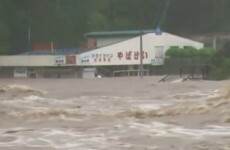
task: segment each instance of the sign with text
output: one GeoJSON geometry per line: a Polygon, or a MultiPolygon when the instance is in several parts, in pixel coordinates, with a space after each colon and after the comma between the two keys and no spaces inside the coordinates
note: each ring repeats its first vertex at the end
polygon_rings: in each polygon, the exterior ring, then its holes
{"type": "Polygon", "coordinates": [[[153,52],[151,55],[151,52],[147,51],[143,51],[141,55],[140,52],[141,51],[135,50],[129,50],[131,51],[126,51],[108,52],[109,51],[103,52],[95,52],[87,53],[87,55],[80,55],[80,64],[83,65],[119,65],[134,64],[138,64],[140,63],[140,59],[142,56],[143,62],[143,63],[147,64],[151,64],[151,59],[149,59],[153,56],[153,52]]]}
{"type": "Polygon", "coordinates": [[[64,65],[66,63],[65,56],[55,56],[54,61],[55,65],[64,65]]]}
{"type": "Polygon", "coordinates": [[[80,65],[85,66],[89,65],[94,66],[101,65],[99,66],[110,65],[138,65],[140,64],[140,60],[142,60],[143,64],[151,64],[152,60],[155,59],[156,55],[155,55],[157,52],[157,57],[162,58],[160,57],[164,57],[164,49],[163,45],[165,44],[163,40],[162,41],[162,36],[157,36],[154,34],[146,34],[142,36],[142,44],[139,36],[120,42],[107,46],[83,53],[78,56],[79,64],[80,65]],[[141,44],[143,50],[144,51],[140,52],[140,48],[141,44]],[[157,43],[160,45],[155,45],[157,43]],[[159,46],[155,48],[155,46],[159,46]]]}

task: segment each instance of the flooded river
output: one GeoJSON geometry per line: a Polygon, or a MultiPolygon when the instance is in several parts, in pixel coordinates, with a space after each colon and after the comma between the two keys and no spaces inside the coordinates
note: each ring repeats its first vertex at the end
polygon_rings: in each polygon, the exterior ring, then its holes
{"type": "Polygon", "coordinates": [[[0,79],[0,149],[3,150],[170,150],[230,150],[230,81],[195,81],[158,83],[159,77],[146,77],[142,80],[138,78],[82,79],[36,79],[26,80],[0,79]]]}

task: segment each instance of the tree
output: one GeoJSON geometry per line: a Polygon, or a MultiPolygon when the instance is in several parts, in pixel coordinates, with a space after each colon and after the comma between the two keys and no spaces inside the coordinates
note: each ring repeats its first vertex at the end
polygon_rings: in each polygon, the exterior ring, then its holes
{"type": "Polygon", "coordinates": [[[200,56],[203,57],[211,57],[215,55],[217,51],[215,49],[211,48],[205,48],[207,47],[203,48],[198,51],[200,56]]]}
{"type": "MultiPolygon", "coordinates": [[[[0,13],[1,21],[0,25],[1,39],[0,43],[7,53],[19,53],[28,50],[29,44],[28,34],[30,28],[31,43],[40,43],[54,41],[55,45],[62,47],[77,47],[83,37],[84,33],[91,31],[106,30],[129,30],[150,29],[154,29],[159,23],[163,29],[169,32],[177,33],[181,32],[186,33],[197,33],[220,32],[230,32],[230,9],[229,11],[230,4],[230,0],[223,0],[219,1],[215,0],[134,0],[0,0],[0,13]],[[14,51],[9,52],[10,49],[14,51]]],[[[184,51],[184,56],[187,52],[184,51]]]]}
{"type": "Polygon", "coordinates": [[[109,28],[109,24],[107,18],[106,20],[106,16],[98,12],[93,12],[95,13],[92,13],[90,17],[88,22],[88,26],[90,31],[101,31],[108,30],[109,28]]]}
{"type": "Polygon", "coordinates": [[[3,0],[1,4],[0,2],[0,18],[2,18],[0,24],[0,55],[9,53],[10,51],[10,46],[11,46],[9,41],[10,37],[10,31],[7,25],[7,19],[6,21],[7,15],[6,8],[4,8],[3,2],[4,2],[3,0]]]}
{"type": "Polygon", "coordinates": [[[172,47],[167,50],[165,55],[171,57],[179,57],[180,55],[180,50],[181,52],[180,48],[176,47],[172,47]]]}

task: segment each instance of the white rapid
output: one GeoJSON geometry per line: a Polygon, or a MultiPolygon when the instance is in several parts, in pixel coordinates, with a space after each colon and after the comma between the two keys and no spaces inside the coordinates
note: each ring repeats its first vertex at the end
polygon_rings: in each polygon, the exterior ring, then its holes
{"type": "MultiPolygon", "coordinates": [[[[160,91],[157,95],[142,90],[140,95],[130,94],[114,94],[109,93],[91,94],[84,92],[84,94],[72,95],[70,97],[60,98],[44,94],[53,90],[34,90],[34,88],[27,86],[21,90],[19,84],[14,91],[17,91],[17,95],[8,88],[3,91],[3,95],[0,100],[0,149],[3,150],[66,150],[133,150],[162,150],[170,149],[174,150],[183,149],[190,150],[217,149],[230,150],[230,131],[229,120],[230,92],[228,88],[224,94],[221,88],[214,87],[205,89],[186,85],[185,89],[181,89],[175,92],[167,91],[167,87],[160,87],[162,89],[166,88],[164,92],[160,91]]],[[[184,83],[167,83],[171,86],[176,88],[184,83]]],[[[160,84],[152,88],[153,92],[159,89],[160,84]]]]}

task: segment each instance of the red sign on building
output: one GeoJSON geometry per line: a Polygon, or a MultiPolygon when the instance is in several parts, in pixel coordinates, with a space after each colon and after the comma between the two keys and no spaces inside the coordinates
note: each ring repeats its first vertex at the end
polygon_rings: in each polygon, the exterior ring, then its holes
{"type": "Polygon", "coordinates": [[[92,49],[97,47],[97,41],[93,39],[91,39],[87,41],[87,48],[92,49]]]}
{"type": "Polygon", "coordinates": [[[52,49],[52,44],[50,43],[38,43],[33,45],[33,50],[44,51],[48,51],[46,50],[51,51],[52,49]]]}
{"type": "Polygon", "coordinates": [[[74,55],[67,55],[66,58],[66,64],[76,64],[76,56],[74,55]]]}

